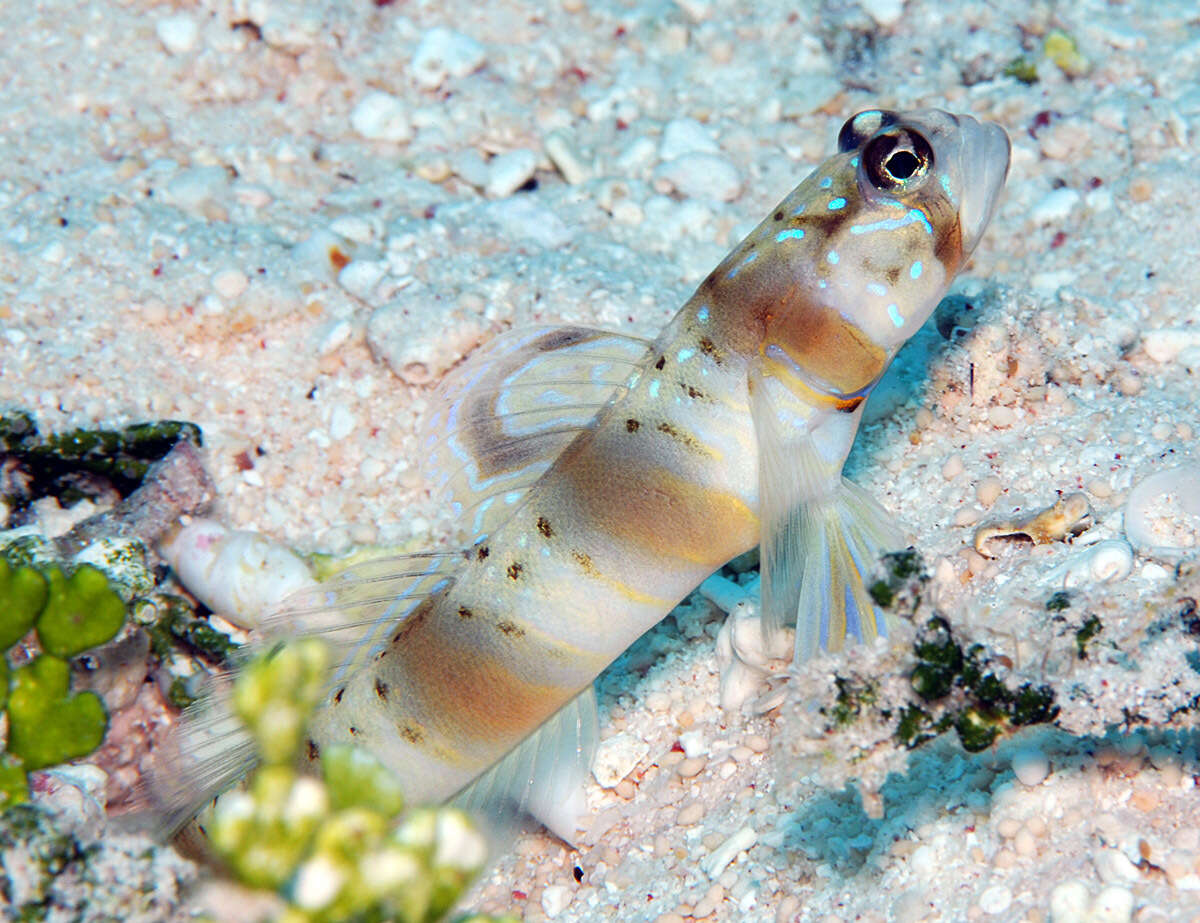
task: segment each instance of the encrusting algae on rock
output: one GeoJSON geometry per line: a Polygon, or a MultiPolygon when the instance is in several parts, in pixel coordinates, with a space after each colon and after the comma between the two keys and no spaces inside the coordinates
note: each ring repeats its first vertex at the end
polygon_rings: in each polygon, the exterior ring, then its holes
{"type": "MultiPolygon", "coordinates": [[[[517,330],[493,340],[445,380],[426,440],[434,481],[447,491],[461,527],[460,548],[359,564],[289,600],[265,625],[268,634],[323,634],[342,660],[328,678],[304,748],[313,760],[340,744],[360,747],[393,772],[410,803],[457,802],[486,812],[506,804],[530,811],[564,839],[574,839],[597,732],[592,679],[721,563],[762,544],[762,653],[804,659],[888,634],[887,618],[863,583],[881,553],[905,545],[888,512],[840,475],[867,398],[899,348],[927,319],[984,233],[1007,175],[1010,143],[1000,127],[933,109],[903,113],[869,109],[845,122],[833,154],[726,257],[654,341],[575,327],[517,330]]],[[[246,770],[247,739],[221,736],[228,724],[218,715],[186,724],[177,739],[180,755],[168,808],[184,811],[246,770]]]]}

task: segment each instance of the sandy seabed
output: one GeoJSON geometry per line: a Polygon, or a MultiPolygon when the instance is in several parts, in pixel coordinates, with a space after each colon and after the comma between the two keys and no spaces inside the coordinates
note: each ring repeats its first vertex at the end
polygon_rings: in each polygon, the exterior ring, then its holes
{"type": "Polygon", "coordinates": [[[201,425],[220,519],[313,551],[370,543],[435,544],[448,525],[422,477],[416,431],[433,383],[477,344],[514,324],[583,322],[652,336],[731,246],[831,149],[843,119],[862,108],[940,106],[1000,122],[1014,141],[1009,185],[989,233],[953,289],[963,297],[916,338],[875,398],[848,470],[903,521],[932,574],[926,595],[964,643],[983,644],[1010,682],[1048,684],[1061,710],[1055,725],[1029,728],[978,754],[964,753],[953,733],[907,751],[877,704],[843,728],[830,719],[839,687],[875,685],[877,702],[903,701],[912,660],[911,631],[894,650],[814,662],[765,716],[722,711],[712,643],[723,613],[694,597],[601,677],[601,718],[609,756],[630,761],[619,783],[587,792],[593,820],[577,852],[538,832],[521,837],[471,894],[468,904],[533,920],[1200,920],[1196,641],[1181,618],[1198,579],[1174,566],[1196,543],[1196,525],[1167,498],[1156,519],[1180,554],[1146,553],[1107,571],[1087,549],[1127,537],[1126,503],[1132,487],[1154,473],[1197,461],[1200,282],[1195,179],[1200,131],[1200,17],[1187,1],[1023,5],[877,0],[856,4],[734,4],[709,0],[470,4],[346,0],[50,3],[0,5],[0,409],[32,412],[45,432],[174,417],[201,425]],[[1075,491],[1089,498],[1094,524],[1072,544],[1007,544],[990,560],[971,546],[976,526],[1034,512],[1075,491]],[[1103,629],[1080,658],[1076,633],[1093,614],[1103,629]],[[1071,581],[1071,606],[1056,614],[1044,602],[1071,581]],[[1024,54],[1038,79],[1018,81],[1009,65],[1024,54]]]}

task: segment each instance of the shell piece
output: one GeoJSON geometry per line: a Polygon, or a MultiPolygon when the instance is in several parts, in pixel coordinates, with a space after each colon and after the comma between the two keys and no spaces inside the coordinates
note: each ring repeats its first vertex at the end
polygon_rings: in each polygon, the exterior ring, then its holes
{"type": "Polygon", "coordinates": [[[1062,498],[1051,506],[1037,513],[1018,519],[995,522],[979,527],[974,534],[974,548],[983,556],[993,559],[996,555],[995,541],[999,539],[1017,539],[1030,541],[1034,544],[1046,544],[1062,540],[1069,536],[1079,535],[1093,525],[1093,511],[1084,493],[1074,493],[1062,498]]]}
{"type": "Polygon", "coordinates": [[[1066,590],[1094,583],[1110,583],[1122,580],[1131,573],[1133,565],[1133,550],[1129,543],[1120,539],[1109,539],[1088,546],[1051,571],[1048,576],[1049,582],[1058,583],[1066,590]]]}
{"type": "Polygon", "coordinates": [[[209,607],[240,627],[247,628],[256,626],[261,618],[275,609],[283,599],[297,591],[314,587],[316,583],[304,562],[288,548],[258,533],[247,531],[232,531],[211,520],[198,519],[178,531],[161,545],[160,552],[171,565],[186,588],[209,607]]]}
{"type": "Polygon", "coordinates": [[[1153,474],[1140,482],[1130,491],[1125,508],[1125,530],[1130,543],[1143,555],[1173,561],[1200,550],[1200,464],[1191,463],[1153,474]]]}

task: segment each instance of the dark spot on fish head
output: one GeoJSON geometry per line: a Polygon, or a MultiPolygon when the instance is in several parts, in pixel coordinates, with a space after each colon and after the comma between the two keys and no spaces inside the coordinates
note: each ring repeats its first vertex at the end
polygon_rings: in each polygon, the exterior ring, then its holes
{"type": "Polygon", "coordinates": [[[537,529],[544,537],[548,538],[552,537],[554,533],[550,523],[545,517],[538,517],[536,524],[537,529]]]}
{"type": "Polygon", "coordinates": [[[467,619],[473,618],[474,614],[471,610],[464,606],[460,606],[457,611],[459,616],[462,618],[467,619]]]}
{"type": "Polygon", "coordinates": [[[400,734],[403,739],[411,744],[419,744],[423,739],[423,734],[420,729],[407,724],[400,726],[400,734]]]}
{"type": "Polygon", "coordinates": [[[479,547],[477,554],[478,560],[485,560],[489,555],[489,550],[488,546],[484,545],[479,547]]]}
{"type": "Polygon", "coordinates": [[[627,432],[632,433],[637,432],[640,427],[640,422],[631,418],[626,420],[626,424],[625,424],[627,432]]]}
{"type": "Polygon", "coordinates": [[[514,562],[507,569],[506,573],[510,579],[515,581],[519,579],[523,571],[523,567],[520,563],[514,562]]]}
{"type": "Polygon", "coordinates": [[[660,356],[658,360],[655,362],[654,367],[657,370],[662,370],[665,365],[665,356],[660,356]]]}
{"type": "Polygon", "coordinates": [[[348,726],[349,733],[353,736],[358,736],[359,732],[358,728],[354,726],[348,726]]]}
{"type": "Polygon", "coordinates": [[[524,629],[512,621],[504,620],[497,624],[497,629],[506,636],[513,638],[519,638],[524,637],[525,633],[524,629]]]}
{"type": "Polygon", "coordinates": [[[375,682],[375,690],[378,697],[382,700],[386,701],[389,693],[389,688],[388,684],[377,678],[375,682]]]}
{"type": "Polygon", "coordinates": [[[346,690],[345,687],[341,687],[335,692],[333,699],[334,704],[337,705],[341,703],[343,697],[346,690]]]}
{"type": "Polygon", "coordinates": [[[306,741],[306,747],[307,757],[309,760],[314,762],[319,759],[320,754],[320,750],[317,744],[309,737],[306,741]]]}
{"type": "Polygon", "coordinates": [[[784,216],[784,212],[781,210],[774,212],[773,219],[774,221],[779,222],[783,220],[784,216]]]}

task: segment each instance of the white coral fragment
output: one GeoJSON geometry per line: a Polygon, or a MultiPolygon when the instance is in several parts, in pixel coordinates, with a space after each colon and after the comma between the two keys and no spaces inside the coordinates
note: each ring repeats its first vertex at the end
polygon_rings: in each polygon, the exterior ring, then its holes
{"type": "Polygon", "coordinates": [[[292,593],[314,587],[316,583],[304,562],[288,548],[263,535],[249,531],[232,531],[211,520],[198,519],[180,529],[159,547],[163,557],[171,564],[183,585],[206,605],[240,627],[254,627],[292,593]]]}

